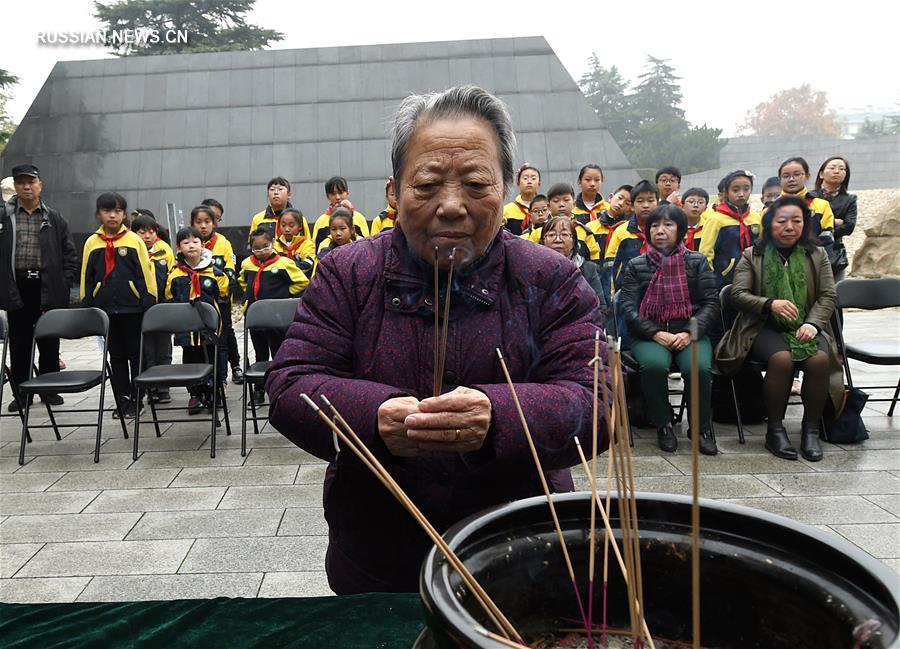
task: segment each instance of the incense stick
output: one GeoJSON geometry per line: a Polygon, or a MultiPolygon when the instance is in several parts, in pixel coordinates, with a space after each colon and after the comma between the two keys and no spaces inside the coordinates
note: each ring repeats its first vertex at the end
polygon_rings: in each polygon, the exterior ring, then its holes
{"type": "Polygon", "coordinates": [[[436,381],[437,387],[435,396],[439,396],[442,391],[443,378],[446,358],[447,340],[449,328],[449,317],[456,249],[454,246],[451,251],[445,294],[443,318],[443,325],[438,363],[439,367],[438,373],[436,381]]]}
{"type": "MultiPolygon", "coordinates": [[[[612,442],[615,426],[615,414],[611,410],[607,389],[607,376],[606,367],[600,362],[600,369],[602,373],[603,387],[603,397],[608,439],[607,464],[607,476],[605,506],[605,514],[608,519],[610,509],[610,501],[612,485],[612,477],[614,446],[612,442]]],[[[603,577],[602,629],[602,641],[605,648],[607,645],[606,631],[607,627],[608,581],[609,536],[608,534],[604,536],[603,577]]],[[[617,390],[615,381],[612,389],[617,390]]],[[[609,338],[607,342],[609,349],[609,338]]]]}
{"type": "Polygon", "coordinates": [[[690,323],[691,347],[690,361],[691,365],[690,388],[691,393],[690,414],[692,465],[692,625],[692,637],[693,649],[699,649],[700,645],[700,520],[699,495],[700,486],[699,475],[699,443],[700,439],[699,420],[699,401],[698,350],[697,345],[699,336],[697,319],[692,317],[690,323]]]}
{"type": "Polygon", "coordinates": [[[483,627],[475,626],[474,628],[476,632],[483,636],[508,647],[512,647],[516,649],[521,649],[523,645],[519,644],[507,639],[504,637],[489,631],[483,627]]]}
{"type": "Polygon", "coordinates": [[[523,644],[521,637],[511,624],[432,525],[360,439],[332,404],[322,395],[323,400],[333,412],[335,418],[342,426],[337,426],[305,393],[301,397],[314,411],[339,437],[414,518],[444,555],[469,588],[488,616],[507,637],[511,637],[523,644]]]}
{"type": "MultiPolygon", "coordinates": [[[[596,489],[592,489],[592,494],[594,503],[599,511],[605,527],[606,536],[611,545],[624,579],[627,582],[629,578],[627,570],[612,529],[608,514],[600,500],[596,489]]],[[[575,438],[576,447],[578,451],[582,466],[589,482],[592,480],[592,475],[577,436],[575,438]]],[[[641,624],[643,630],[652,648],[653,642],[650,633],[643,615],[643,610],[640,610],[641,624]]]]}
{"type": "Polygon", "coordinates": [[[506,380],[525,434],[551,514],[559,539],[565,562],[573,586],[580,611],[588,636],[588,646],[593,649],[593,640],[574,572],[562,530],[536,448],[520,403],[510,374],[504,358],[498,347],[496,351],[506,380]]]}
{"type": "MultiPolygon", "coordinates": [[[[599,356],[600,350],[600,333],[598,329],[595,333],[594,350],[594,356],[590,362],[593,366],[592,420],[592,463],[593,471],[591,483],[592,494],[596,496],[596,484],[598,421],[598,411],[599,365],[603,363],[599,356]]],[[[595,534],[596,512],[591,502],[589,550],[589,574],[588,611],[587,618],[589,623],[593,628],[593,607],[594,591],[596,532],[595,534]]]]}
{"type": "Polygon", "coordinates": [[[434,295],[433,299],[434,321],[434,349],[433,368],[434,372],[433,389],[433,396],[439,396],[440,390],[438,381],[439,351],[439,273],[438,262],[439,248],[435,245],[434,252],[433,268],[434,280],[434,295]]]}

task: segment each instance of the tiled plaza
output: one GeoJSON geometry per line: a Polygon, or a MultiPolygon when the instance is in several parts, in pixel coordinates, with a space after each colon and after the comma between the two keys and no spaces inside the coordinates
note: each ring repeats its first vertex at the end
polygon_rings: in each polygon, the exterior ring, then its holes
{"type": "MultiPolygon", "coordinates": [[[[99,465],[93,462],[94,428],[90,426],[63,430],[64,438],[56,442],[50,429],[35,430],[22,467],[17,462],[21,426],[18,417],[4,416],[0,422],[0,600],[7,602],[101,601],[225,597],[317,596],[330,594],[323,570],[327,531],[320,503],[325,464],[294,446],[268,426],[258,435],[249,434],[247,457],[240,456],[239,385],[228,388],[233,436],[219,431],[216,458],[209,458],[209,423],[166,425],[157,439],[150,424],[141,429],[140,459],[132,461],[132,439],[124,440],[117,421],[106,418],[99,465]]],[[[777,513],[825,529],[853,543],[900,572],[900,408],[893,418],[886,417],[888,403],[875,403],[864,411],[871,439],[857,446],[824,445],[825,459],[818,463],[780,461],[763,449],[764,424],[747,427],[747,444],[739,445],[734,427],[716,424],[720,455],[702,458],[702,495],[777,513]]],[[[653,430],[638,430],[634,448],[637,490],[690,494],[690,447],[680,436],[681,448],[672,456],[658,451],[653,430]]],[[[897,313],[847,313],[847,338],[896,340],[900,334],[897,313]]],[[[98,353],[94,340],[63,342],[62,354],[70,369],[96,365],[98,353]]],[[[896,383],[898,370],[854,364],[856,383],[873,384],[896,383]]],[[[98,396],[96,391],[66,398],[66,404],[92,405],[98,396]]],[[[799,442],[799,410],[789,410],[788,432],[799,442]]],[[[59,421],[83,421],[87,414],[59,414],[59,421]]],[[[46,411],[34,408],[35,423],[46,423],[46,411]]],[[[175,404],[186,403],[186,392],[175,389],[175,404]]]]}

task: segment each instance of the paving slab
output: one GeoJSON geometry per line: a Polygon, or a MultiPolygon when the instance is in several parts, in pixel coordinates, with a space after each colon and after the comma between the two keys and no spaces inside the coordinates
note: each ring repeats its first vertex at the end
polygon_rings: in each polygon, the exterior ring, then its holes
{"type": "Polygon", "coordinates": [[[900,496],[893,494],[888,494],[884,495],[867,495],[866,499],[881,507],[892,514],[900,518],[900,496]]]}
{"type": "Polygon", "coordinates": [[[278,465],[274,466],[211,467],[207,468],[186,468],[182,470],[171,486],[176,487],[199,486],[273,485],[282,484],[292,484],[297,474],[299,465],[278,465]]]}
{"type": "MultiPolygon", "coordinates": [[[[716,456],[700,456],[700,475],[752,474],[767,473],[792,473],[812,471],[809,467],[799,462],[780,459],[767,452],[761,453],[733,454],[720,454],[716,456]]],[[[668,457],[671,463],[687,476],[691,473],[691,458],[686,455],[668,457]]]]}
{"type": "Polygon", "coordinates": [[[309,507],[307,508],[289,508],[285,510],[278,531],[278,536],[302,536],[313,535],[328,536],[328,527],[324,517],[324,509],[317,507],[309,507]]]}
{"type": "Polygon", "coordinates": [[[84,509],[100,492],[96,489],[91,491],[15,493],[4,494],[0,501],[0,513],[7,515],[78,513],[84,509]]]}
{"type": "MultiPolygon", "coordinates": [[[[777,497],[778,493],[752,476],[741,475],[709,476],[701,476],[700,493],[703,498],[738,498],[761,497],[777,497]]],[[[635,477],[635,487],[636,491],[687,495],[691,495],[693,480],[691,476],[673,476],[669,477],[635,477]]]]}
{"type": "MultiPolygon", "coordinates": [[[[226,487],[209,487],[205,488],[149,489],[105,490],[86,508],[84,512],[148,512],[215,509],[226,491],[226,487]]],[[[186,538],[186,536],[170,537],[171,538],[186,538]]]]}
{"type": "Polygon", "coordinates": [[[240,510],[185,511],[159,512],[149,512],[144,514],[140,521],[128,535],[128,540],[169,539],[176,538],[223,538],[246,537],[275,537],[285,511],[281,509],[246,509],[240,510]]]}
{"type": "Polygon", "coordinates": [[[0,601],[7,603],[31,603],[38,604],[45,603],[74,602],[91,579],[87,576],[77,577],[33,578],[0,579],[0,601]]]}
{"type": "Polygon", "coordinates": [[[179,468],[164,469],[91,471],[72,471],[68,473],[51,487],[48,491],[72,491],[102,489],[161,488],[169,486],[179,473],[179,468]]]}
{"type": "Polygon", "coordinates": [[[831,495],[900,494],[900,478],[882,471],[861,471],[854,472],[805,473],[791,474],[758,474],[757,478],[783,496],[798,496],[802,495],[823,496],[831,495]]]}
{"type": "Polygon", "coordinates": [[[11,516],[0,524],[0,543],[89,541],[122,540],[140,518],[142,513],[91,514],[82,513],[78,514],[36,515],[11,516]]]}
{"type": "Polygon", "coordinates": [[[249,448],[249,438],[248,441],[248,453],[245,464],[248,465],[309,464],[313,464],[324,463],[320,459],[295,446],[275,447],[257,447],[249,448]]]}
{"type": "Polygon", "coordinates": [[[17,571],[43,547],[43,543],[30,543],[14,544],[0,543],[0,578],[9,578],[14,576],[17,571]]]}
{"type": "Polygon", "coordinates": [[[308,572],[270,572],[265,574],[259,593],[259,597],[273,598],[280,597],[321,597],[334,595],[328,584],[326,575],[324,571],[312,571],[308,572]]]}
{"type": "Polygon", "coordinates": [[[263,577],[263,573],[213,573],[203,574],[146,575],[138,576],[98,576],[93,578],[76,600],[80,602],[152,601],[157,600],[214,598],[218,597],[239,598],[252,598],[257,596],[263,577]]]}
{"type": "Polygon", "coordinates": [[[133,462],[131,453],[104,453],[101,446],[100,461],[95,463],[92,455],[64,456],[43,456],[34,458],[30,461],[26,458],[27,464],[21,468],[21,472],[90,471],[104,471],[124,469],[130,466],[133,462]]]}
{"type": "Polygon", "coordinates": [[[873,556],[880,559],[889,558],[900,558],[900,522],[881,524],[858,524],[846,525],[832,524],[831,527],[842,536],[873,556]]]}
{"type": "Polygon", "coordinates": [[[211,459],[208,451],[203,450],[171,451],[142,451],[137,461],[128,470],[173,467],[177,468],[192,467],[209,467],[240,466],[245,463],[245,458],[240,456],[239,450],[235,449],[217,450],[216,457],[211,459]]]}
{"type": "Polygon", "coordinates": [[[730,499],[726,501],[781,515],[808,524],[826,524],[832,527],[836,524],[849,523],[875,523],[900,522],[898,518],[860,496],[831,496],[823,497],[802,496],[798,497],[730,499]]]}
{"type": "Polygon", "coordinates": [[[59,480],[65,474],[61,472],[37,473],[29,473],[21,472],[16,474],[0,476],[0,493],[14,493],[43,491],[59,480]]]}
{"type": "Polygon", "coordinates": [[[48,543],[18,572],[16,576],[27,577],[78,576],[111,575],[164,574],[176,572],[193,544],[192,538],[179,540],[48,543]]]}
{"type": "Polygon", "coordinates": [[[309,507],[322,507],[322,485],[279,485],[277,486],[250,486],[230,487],[218,507],[220,509],[309,507]]]}
{"type": "Polygon", "coordinates": [[[178,573],[211,572],[263,572],[323,570],[327,538],[316,536],[303,537],[231,538],[197,539],[178,573]]]}

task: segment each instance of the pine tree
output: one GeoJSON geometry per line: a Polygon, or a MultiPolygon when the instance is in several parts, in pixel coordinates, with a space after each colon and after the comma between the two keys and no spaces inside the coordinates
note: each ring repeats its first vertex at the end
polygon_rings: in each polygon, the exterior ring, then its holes
{"type": "Polygon", "coordinates": [[[122,0],[108,4],[94,2],[94,16],[102,22],[107,30],[128,30],[155,29],[162,33],[169,31],[183,30],[187,32],[187,42],[168,42],[161,36],[159,42],[128,43],[111,41],[108,45],[112,53],[121,56],[265,49],[271,42],[283,40],[284,35],[279,32],[246,23],[246,15],[253,7],[255,0],[150,0],[122,0]]]}

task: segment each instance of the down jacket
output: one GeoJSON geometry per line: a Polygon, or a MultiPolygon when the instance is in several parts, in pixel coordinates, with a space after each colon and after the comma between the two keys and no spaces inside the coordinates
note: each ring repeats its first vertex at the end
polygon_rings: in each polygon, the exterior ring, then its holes
{"type": "MultiPolygon", "coordinates": [[[[690,332],[690,322],[685,320],[676,320],[664,322],[655,322],[639,317],[640,306],[650,282],[656,271],[646,254],[630,260],[623,272],[623,276],[618,304],[619,312],[634,338],[651,340],[657,332],[662,331],[673,333],[690,332]]],[[[692,305],[692,312],[698,323],[698,331],[701,338],[716,325],[720,317],[716,276],[710,268],[706,256],[696,251],[687,251],[685,255],[686,274],[692,305]]]]}
{"type": "MultiPolygon", "coordinates": [[[[433,270],[412,256],[400,223],[394,229],[338,248],[322,259],[268,375],[266,385],[272,404],[269,421],[286,437],[306,451],[329,462],[324,485],[324,513],[330,529],[326,568],[331,589],[340,594],[374,591],[416,591],[419,567],[431,543],[412,518],[347,448],[335,456],[332,432],[302,401],[299,394],[326,395],[440,533],[464,517],[496,504],[543,493],[529,448],[494,349],[502,349],[545,470],[557,491],[573,489],[568,467],[579,462],[572,435],[591,436],[593,339],[601,320],[598,299],[572,263],[554,251],[532,244],[501,229],[483,257],[454,278],[444,376],[444,393],[463,385],[486,393],[492,405],[492,422],[482,449],[468,453],[437,452],[405,459],[391,455],[377,431],[377,411],[385,400],[399,396],[430,397],[433,387],[433,270]]],[[[606,449],[606,433],[603,429],[600,447],[606,449]]]]}

